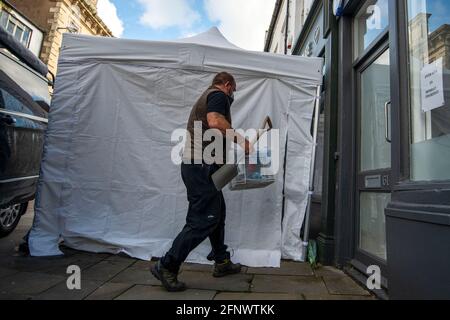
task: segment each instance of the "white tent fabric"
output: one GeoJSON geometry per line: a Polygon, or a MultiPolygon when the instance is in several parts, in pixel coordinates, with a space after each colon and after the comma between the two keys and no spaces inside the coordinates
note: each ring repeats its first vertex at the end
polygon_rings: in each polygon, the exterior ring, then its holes
{"type": "MultiPolygon", "coordinates": [[[[215,28],[198,36],[171,42],[153,42],[64,34],[46,138],[35,206],[35,218],[29,241],[31,256],[61,255],[58,245],[62,238],[67,246],[93,252],[123,253],[145,260],[163,255],[185,223],[187,200],[178,165],[171,163],[171,153],[175,143],[171,142],[172,131],[184,129],[192,106],[218,71],[230,71],[236,78],[239,88],[231,111],[235,128],[257,128],[264,116],[271,115],[275,128],[280,129],[280,170],[275,184],[265,189],[240,192],[224,191],[227,207],[226,241],[235,260],[249,266],[279,267],[281,256],[288,259],[303,260],[299,236],[306,205],[311,147],[313,142],[310,133],[316,87],[321,84],[322,60],[245,51],[230,43],[215,28]],[[286,175],[283,167],[286,154],[286,175]]],[[[204,263],[211,247],[207,240],[188,257],[188,261],[204,263]]]]}

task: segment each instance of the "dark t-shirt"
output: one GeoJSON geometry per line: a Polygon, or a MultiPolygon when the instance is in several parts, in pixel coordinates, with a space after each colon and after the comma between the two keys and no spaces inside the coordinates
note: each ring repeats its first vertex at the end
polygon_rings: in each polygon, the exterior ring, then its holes
{"type": "Polygon", "coordinates": [[[230,103],[226,94],[220,91],[216,91],[208,95],[207,100],[207,112],[216,112],[220,114],[221,114],[227,118],[229,116],[230,112],[230,103]]]}
{"type": "MultiPolygon", "coordinates": [[[[230,102],[227,95],[221,91],[217,91],[209,94],[207,98],[207,113],[216,112],[222,115],[227,119],[231,119],[230,112],[230,102]]],[[[225,156],[227,151],[226,144],[226,139],[224,135],[223,140],[223,153],[224,157],[223,161],[225,161],[225,156]]]]}

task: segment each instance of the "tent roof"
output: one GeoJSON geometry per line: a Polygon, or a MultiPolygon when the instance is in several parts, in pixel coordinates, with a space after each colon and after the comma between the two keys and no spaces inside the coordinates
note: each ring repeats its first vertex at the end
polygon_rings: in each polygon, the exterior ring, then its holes
{"type": "Polygon", "coordinates": [[[78,63],[98,61],[146,65],[164,68],[196,69],[209,72],[226,71],[243,74],[256,75],[263,77],[287,77],[302,80],[307,84],[318,85],[322,83],[322,71],[323,59],[281,55],[263,52],[249,51],[239,48],[231,43],[214,27],[207,31],[193,37],[171,41],[148,41],[69,34],[64,34],[62,48],[61,63],[68,62],[78,63]]]}
{"type": "Polygon", "coordinates": [[[172,42],[195,44],[199,45],[219,47],[223,48],[243,50],[230,42],[224,37],[217,27],[213,27],[205,32],[191,37],[175,40],[172,42]]]}

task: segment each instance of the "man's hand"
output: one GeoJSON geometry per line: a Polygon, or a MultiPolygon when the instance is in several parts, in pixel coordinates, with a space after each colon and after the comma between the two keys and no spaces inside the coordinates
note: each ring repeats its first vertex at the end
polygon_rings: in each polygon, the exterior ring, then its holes
{"type": "Polygon", "coordinates": [[[226,131],[232,128],[230,124],[227,120],[222,114],[215,112],[209,112],[207,115],[207,119],[208,125],[210,129],[216,129],[221,131],[224,136],[226,135],[226,131]]]}
{"type": "Polygon", "coordinates": [[[207,118],[208,124],[211,129],[216,129],[221,131],[223,135],[231,139],[236,143],[244,150],[246,155],[253,154],[254,150],[253,144],[252,144],[238,133],[233,130],[230,124],[223,115],[215,112],[211,112],[207,114],[207,118]]]}

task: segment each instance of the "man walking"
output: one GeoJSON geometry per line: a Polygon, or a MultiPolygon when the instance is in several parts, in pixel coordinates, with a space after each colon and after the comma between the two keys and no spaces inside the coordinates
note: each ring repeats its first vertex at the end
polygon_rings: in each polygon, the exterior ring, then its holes
{"type": "Polygon", "coordinates": [[[216,75],[211,85],[202,95],[193,107],[188,122],[187,129],[189,133],[181,167],[182,178],[187,190],[189,205],[185,227],[173,242],[172,247],[160,261],[152,267],[151,272],[163,285],[170,292],[182,291],[186,289],[185,284],[177,280],[180,267],[189,254],[193,250],[207,238],[211,241],[212,250],[207,259],[215,262],[213,276],[218,277],[239,273],[242,265],[231,263],[230,255],[224,242],[226,209],[223,195],[221,191],[217,191],[211,179],[211,175],[217,171],[224,162],[225,158],[225,150],[219,164],[217,154],[210,157],[204,153],[205,149],[211,142],[206,142],[194,135],[194,129],[201,122],[202,133],[209,129],[219,130],[224,140],[231,131],[233,140],[241,146],[247,154],[251,153],[252,147],[248,141],[232,130],[230,107],[233,102],[236,89],[236,83],[234,78],[230,73],[223,72],[216,75]]]}

